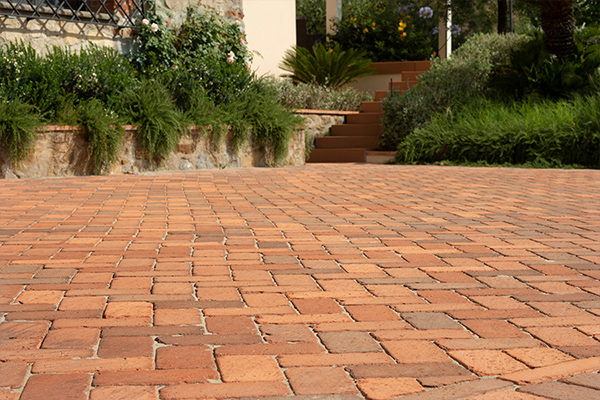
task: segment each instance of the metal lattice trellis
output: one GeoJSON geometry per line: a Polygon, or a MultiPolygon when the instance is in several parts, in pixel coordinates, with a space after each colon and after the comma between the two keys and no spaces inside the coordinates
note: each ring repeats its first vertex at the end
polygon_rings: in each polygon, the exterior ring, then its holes
{"type": "Polygon", "coordinates": [[[145,7],[144,0],[0,0],[0,15],[17,18],[15,17],[53,20],[113,26],[120,28],[133,28],[139,20],[145,16],[145,7]]]}

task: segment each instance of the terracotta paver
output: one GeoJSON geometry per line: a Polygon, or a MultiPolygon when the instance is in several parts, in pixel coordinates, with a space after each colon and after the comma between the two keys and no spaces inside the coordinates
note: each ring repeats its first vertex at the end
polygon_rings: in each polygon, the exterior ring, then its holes
{"type": "Polygon", "coordinates": [[[600,171],[591,170],[547,170],[413,166],[313,164],[301,167],[241,169],[0,181],[0,398],[15,400],[60,399],[86,400],[121,399],[160,400],[201,399],[393,399],[522,400],[600,398],[600,195],[600,171]]]}

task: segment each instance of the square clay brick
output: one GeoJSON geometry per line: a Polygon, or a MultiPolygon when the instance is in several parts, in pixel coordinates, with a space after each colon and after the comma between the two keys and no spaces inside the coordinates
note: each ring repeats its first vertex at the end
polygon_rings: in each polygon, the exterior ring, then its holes
{"type": "Polygon", "coordinates": [[[250,307],[264,307],[285,306],[289,306],[289,301],[283,294],[275,293],[244,293],[243,296],[245,303],[250,307]]]}
{"type": "Polygon", "coordinates": [[[316,336],[309,327],[302,325],[297,324],[293,325],[261,325],[260,329],[267,342],[272,343],[283,343],[306,342],[317,342],[317,338],[316,336]]]}
{"type": "Polygon", "coordinates": [[[2,362],[0,365],[0,387],[18,388],[22,387],[25,382],[26,375],[29,371],[29,366],[27,362],[2,362]]]}
{"type": "Polygon", "coordinates": [[[80,297],[64,297],[60,304],[59,310],[63,311],[76,310],[102,310],[105,308],[107,300],[106,297],[98,296],[82,296],[80,297]]]}
{"type": "Polygon", "coordinates": [[[575,358],[556,349],[540,347],[538,348],[517,348],[505,350],[506,353],[529,366],[534,368],[557,364],[562,362],[574,360],[575,358]]]}
{"type": "Polygon", "coordinates": [[[336,367],[299,367],[297,368],[288,368],[285,372],[293,391],[297,395],[317,395],[340,394],[358,394],[358,391],[351,378],[346,374],[342,368],[336,367]]]}
{"type": "Polygon", "coordinates": [[[149,336],[133,336],[129,337],[113,336],[105,336],[100,341],[98,349],[98,356],[101,358],[115,358],[138,357],[153,357],[154,353],[154,339],[149,336]]]}
{"type": "Polygon", "coordinates": [[[180,369],[203,368],[215,368],[214,357],[211,349],[207,346],[171,346],[167,347],[161,347],[156,350],[156,369],[180,369]]]}
{"type": "Polygon", "coordinates": [[[175,325],[197,325],[202,323],[202,317],[200,309],[156,309],[154,312],[154,323],[156,326],[175,325]]]}
{"type": "Polygon", "coordinates": [[[100,335],[100,330],[93,328],[69,328],[65,329],[60,329],[50,330],[43,343],[41,348],[50,349],[86,349],[95,347],[98,342],[100,335]]]}
{"type": "Polygon", "coordinates": [[[233,355],[229,356],[221,356],[216,359],[224,382],[245,382],[268,381],[283,381],[284,377],[277,363],[273,357],[266,355],[233,355]]]}
{"type": "Polygon", "coordinates": [[[357,380],[357,384],[362,393],[369,399],[376,400],[386,400],[409,394],[420,392],[425,390],[414,378],[406,377],[385,377],[383,378],[365,378],[357,380]]]}
{"type": "Polygon", "coordinates": [[[34,375],[29,378],[21,395],[20,400],[38,400],[42,399],[47,400],[87,400],[87,393],[90,386],[92,374],[41,374],[39,375],[34,375]]]}
{"type": "Polygon", "coordinates": [[[316,299],[294,299],[292,302],[301,314],[326,314],[343,313],[344,311],[335,300],[328,298],[318,298],[316,299]]]}
{"type": "Polygon", "coordinates": [[[404,340],[400,341],[396,341],[382,342],[382,346],[400,363],[434,363],[453,362],[451,358],[446,355],[446,353],[433,343],[425,340],[404,340]]]}
{"type": "Polygon", "coordinates": [[[151,320],[153,315],[153,304],[148,302],[109,302],[104,313],[105,318],[109,319],[114,318],[142,318],[151,320]]]}
{"type": "Polygon", "coordinates": [[[219,316],[217,317],[206,317],[205,322],[207,331],[214,334],[230,335],[235,334],[258,334],[258,331],[252,318],[243,316],[231,316],[223,317],[219,316]]]}
{"type": "Polygon", "coordinates": [[[346,332],[322,332],[318,334],[322,342],[331,353],[344,353],[367,352],[381,352],[383,350],[377,341],[367,332],[357,332],[350,331],[346,332]]]}
{"type": "Polygon", "coordinates": [[[16,302],[22,304],[58,304],[62,298],[64,293],[63,291],[43,290],[26,290],[18,296],[16,302]]]}
{"type": "Polygon", "coordinates": [[[525,365],[499,350],[454,350],[447,353],[467,367],[470,370],[480,376],[484,376],[495,375],[528,369],[529,368],[525,365]]]}
{"type": "Polygon", "coordinates": [[[135,400],[156,400],[158,396],[157,388],[150,386],[105,386],[101,387],[97,387],[91,390],[90,395],[90,400],[124,400],[128,399],[135,400]]]}

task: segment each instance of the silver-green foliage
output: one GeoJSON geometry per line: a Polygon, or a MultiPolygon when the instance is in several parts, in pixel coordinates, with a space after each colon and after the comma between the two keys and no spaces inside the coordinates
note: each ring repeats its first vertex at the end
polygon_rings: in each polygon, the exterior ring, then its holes
{"type": "Polygon", "coordinates": [[[301,83],[295,84],[287,80],[278,81],[273,79],[269,84],[273,85],[280,102],[287,107],[293,109],[339,110],[342,111],[358,111],[362,101],[373,101],[373,95],[365,93],[351,87],[345,87],[336,90],[320,86],[301,83]]]}
{"type": "Polygon", "coordinates": [[[520,45],[528,39],[524,36],[516,35],[481,34],[472,37],[447,60],[434,62],[429,71],[421,76],[417,84],[402,96],[397,95],[389,96],[382,102],[384,114],[382,118],[382,125],[383,135],[380,145],[382,149],[395,150],[404,137],[428,121],[437,113],[447,111],[461,104],[474,97],[483,95],[487,89],[487,84],[494,67],[508,61],[510,49],[520,45]]]}

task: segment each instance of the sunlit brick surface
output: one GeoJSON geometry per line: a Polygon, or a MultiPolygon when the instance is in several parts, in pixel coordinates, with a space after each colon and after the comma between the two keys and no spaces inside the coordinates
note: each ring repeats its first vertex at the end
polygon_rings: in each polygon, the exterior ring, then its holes
{"type": "Polygon", "coordinates": [[[0,398],[18,400],[204,399],[237,398],[278,399],[297,396],[301,399],[515,399],[600,398],[600,171],[367,165],[311,165],[296,168],[224,170],[36,180],[0,180],[0,398]]]}

